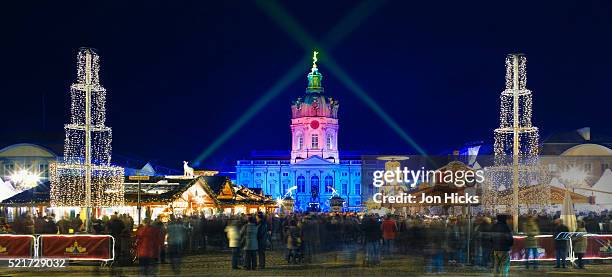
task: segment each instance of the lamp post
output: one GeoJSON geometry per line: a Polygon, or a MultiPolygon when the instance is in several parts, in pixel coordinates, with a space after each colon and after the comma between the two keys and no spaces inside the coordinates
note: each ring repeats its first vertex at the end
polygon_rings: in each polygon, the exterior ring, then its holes
{"type": "Polygon", "coordinates": [[[149,180],[149,176],[142,176],[139,175],[135,176],[129,176],[128,179],[131,180],[136,180],[137,182],[137,199],[138,225],[142,224],[141,223],[141,212],[142,208],[141,203],[141,181],[147,181],[149,180]]]}

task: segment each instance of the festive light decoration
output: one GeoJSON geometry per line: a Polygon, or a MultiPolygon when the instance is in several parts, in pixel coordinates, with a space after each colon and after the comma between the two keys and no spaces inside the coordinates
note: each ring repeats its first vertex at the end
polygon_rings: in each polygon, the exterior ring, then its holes
{"type": "Polygon", "coordinates": [[[495,139],[494,146],[495,166],[485,168],[486,182],[483,188],[483,203],[485,207],[495,212],[506,211],[518,216],[519,210],[519,205],[532,206],[540,206],[549,203],[550,193],[547,181],[551,179],[547,170],[538,163],[538,142],[539,138],[538,129],[532,125],[532,95],[530,90],[526,88],[526,57],[522,54],[509,54],[506,59],[506,75],[505,90],[501,92],[500,125],[494,132],[495,139]],[[530,193],[518,193],[529,188],[530,193]]]}
{"type": "Polygon", "coordinates": [[[17,189],[22,190],[31,188],[36,186],[40,180],[40,173],[36,173],[26,169],[21,169],[11,173],[9,177],[10,180],[17,189]]]}
{"type": "Polygon", "coordinates": [[[106,91],[101,85],[99,79],[99,57],[93,49],[87,48],[81,48],[77,57],[77,81],[71,87],[71,118],[70,123],[65,125],[65,147],[63,160],[50,165],[51,193],[50,191],[51,206],[69,206],[92,207],[115,206],[124,205],[124,188],[123,184],[124,168],[110,165],[112,133],[110,128],[105,126],[106,114],[106,91]]]}

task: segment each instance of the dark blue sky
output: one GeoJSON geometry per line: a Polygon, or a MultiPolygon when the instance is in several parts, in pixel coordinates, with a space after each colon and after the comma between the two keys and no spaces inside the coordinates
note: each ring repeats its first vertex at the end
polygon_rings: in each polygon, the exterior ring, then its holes
{"type": "MultiPolygon", "coordinates": [[[[63,124],[69,121],[69,86],[75,79],[75,53],[80,46],[96,47],[102,59],[101,81],[108,91],[108,125],[112,127],[114,153],[180,167],[181,160],[193,160],[287,71],[308,53],[256,5],[249,1],[109,1],[97,3],[82,1],[72,3],[19,1],[1,4],[0,85],[3,128],[0,132],[1,146],[19,142],[36,142],[59,145],[63,144],[63,124]]],[[[329,55],[392,116],[407,133],[430,153],[451,149],[471,140],[492,141],[492,130],[498,125],[499,96],[504,84],[504,57],[509,52],[524,52],[528,58],[528,86],[534,93],[534,124],[540,128],[543,137],[555,132],[590,126],[597,132],[611,134],[610,121],[612,58],[612,3],[605,1],[417,1],[387,1],[329,53],[321,53],[325,91],[340,101],[340,150],[416,153],[406,143],[325,67],[325,56],[329,55]]],[[[247,157],[251,150],[285,150],[290,148],[290,102],[304,92],[309,64],[304,64],[304,76],[294,82],[203,163],[208,166],[247,157]]],[[[281,4],[316,39],[321,39],[358,1],[287,1],[281,4]]]]}

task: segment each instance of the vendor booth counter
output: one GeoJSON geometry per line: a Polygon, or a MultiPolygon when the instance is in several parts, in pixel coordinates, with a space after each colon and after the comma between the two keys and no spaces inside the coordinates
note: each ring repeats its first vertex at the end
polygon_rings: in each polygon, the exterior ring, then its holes
{"type": "Polygon", "coordinates": [[[0,259],[35,258],[64,259],[70,261],[95,261],[108,262],[114,260],[115,256],[114,249],[115,241],[113,237],[109,235],[93,235],[85,234],[63,235],[24,235],[0,234],[0,259]]]}

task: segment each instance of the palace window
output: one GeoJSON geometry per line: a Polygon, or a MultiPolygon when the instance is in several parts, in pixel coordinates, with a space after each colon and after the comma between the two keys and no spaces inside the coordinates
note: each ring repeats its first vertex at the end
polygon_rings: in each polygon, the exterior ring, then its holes
{"type": "Polygon", "coordinates": [[[285,177],[289,176],[288,172],[284,172],[283,171],[282,176],[285,177]]]}
{"type": "Polygon", "coordinates": [[[346,182],[342,183],[342,194],[346,195],[347,193],[348,195],[348,186],[346,182]]]}
{"type": "Polygon", "coordinates": [[[332,140],[332,136],[331,134],[327,134],[326,141],[326,148],[329,150],[333,149],[332,140]]]}
{"type": "Polygon", "coordinates": [[[298,135],[297,142],[297,149],[300,150],[303,148],[303,137],[300,133],[300,135],[298,135]]]}
{"type": "Polygon", "coordinates": [[[261,177],[261,172],[257,172],[256,175],[256,177],[261,177]]]}
{"type": "Polygon", "coordinates": [[[346,176],[349,174],[346,172],[342,172],[342,176],[346,176]]]}
{"type": "Polygon", "coordinates": [[[42,177],[48,178],[49,175],[47,174],[49,173],[48,170],[48,164],[39,164],[39,172],[42,177]]]}
{"type": "Polygon", "coordinates": [[[282,188],[281,195],[283,195],[287,193],[289,188],[289,180],[285,179],[284,181],[283,179],[282,188]]]}
{"type": "Polygon", "coordinates": [[[361,194],[361,185],[359,184],[355,184],[355,186],[354,190],[355,194],[361,194]]]}
{"type": "Polygon", "coordinates": [[[302,193],[305,192],[305,177],[303,176],[299,176],[297,179],[297,188],[298,192],[302,193]]]}
{"type": "Polygon", "coordinates": [[[319,147],[318,134],[312,134],[311,140],[312,138],[311,147],[313,149],[318,149],[319,147]]]}
{"type": "Polygon", "coordinates": [[[4,175],[9,176],[12,174],[15,168],[15,164],[13,163],[8,163],[4,165],[4,175]]]}
{"type": "Polygon", "coordinates": [[[333,181],[333,177],[331,176],[326,176],[324,180],[325,190],[326,193],[332,193],[333,191],[334,186],[333,181]]]}
{"type": "Polygon", "coordinates": [[[314,194],[318,194],[319,190],[320,191],[319,187],[320,185],[320,181],[319,177],[315,175],[311,177],[311,193],[314,194]]]}

